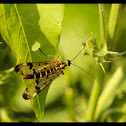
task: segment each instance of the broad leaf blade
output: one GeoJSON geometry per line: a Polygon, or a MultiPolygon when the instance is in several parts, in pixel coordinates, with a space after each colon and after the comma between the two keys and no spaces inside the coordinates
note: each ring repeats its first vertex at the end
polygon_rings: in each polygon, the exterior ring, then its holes
{"type": "MultiPolygon", "coordinates": [[[[38,43],[40,43],[40,47],[45,54],[51,55],[55,55],[59,41],[60,35],[61,33],[63,16],[64,6],[60,4],[1,4],[0,7],[0,28],[1,34],[3,38],[10,47],[12,51],[13,51],[17,58],[17,64],[22,63],[28,62],[32,62],[45,61],[50,60],[50,58],[48,58],[42,54],[41,54],[39,50],[35,52],[32,49],[33,45],[37,42],[38,43]]],[[[47,86],[44,90],[39,93],[35,98],[31,99],[31,103],[35,113],[38,120],[43,116],[46,97],[48,90],[49,86],[47,86]]],[[[28,79],[26,83],[32,83],[28,79]]]]}

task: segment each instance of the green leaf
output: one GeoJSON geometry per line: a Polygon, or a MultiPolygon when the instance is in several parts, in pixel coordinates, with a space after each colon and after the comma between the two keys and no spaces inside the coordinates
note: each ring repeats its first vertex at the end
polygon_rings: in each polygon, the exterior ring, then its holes
{"type": "Polygon", "coordinates": [[[0,72],[0,85],[5,83],[5,82],[10,76],[10,74],[13,70],[13,68],[7,70],[1,71],[0,72]]]}
{"type": "Polygon", "coordinates": [[[96,119],[94,120],[97,120],[104,109],[105,110],[108,106],[106,105],[110,104],[108,103],[110,98],[112,98],[112,95],[114,95],[114,92],[116,88],[117,88],[120,83],[119,83],[122,79],[124,74],[122,66],[119,66],[111,78],[108,82],[104,90],[101,94],[98,101],[96,109],[94,118],[96,119]]]}
{"type": "MultiPolygon", "coordinates": [[[[50,60],[50,58],[43,55],[39,50],[33,48],[37,48],[35,46],[36,43],[40,44],[40,47],[45,54],[53,55],[56,54],[58,44],[62,28],[62,24],[64,9],[64,5],[60,4],[1,4],[0,7],[0,24],[1,34],[3,38],[10,47],[12,51],[13,51],[17,58],[17,64],[22,63],[28,62],[32,62],[45,61],[50,60]],[[33,50],[37,50],[36,52],[33,50]]],[[[37,119],[38,121],[43,116],[44,110],[45,101],[49,86],[39,93],[35,98],[31,99],[31,103],[37,119]]],[[[26,83],[31,83],[28,79],[26,83]]]]}

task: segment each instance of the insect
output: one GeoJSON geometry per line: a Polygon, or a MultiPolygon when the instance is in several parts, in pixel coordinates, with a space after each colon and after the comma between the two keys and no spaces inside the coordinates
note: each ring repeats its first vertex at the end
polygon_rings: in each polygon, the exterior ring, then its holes
{"type": "MultiPolygon", "coordinates": [[[[80,54],[83,49],[71,60],[63,61],[50,60],[52,61],[39,62],[23,63],[18,65],[15,67],[15,71],[19,74],[23,75],[24,77],[24,79],[34,79],[34,80],[25,90],[23,94],[23,98],[26,100],[30,99],[34,97],[42,90],[48,85],[52,83],[51,82],[61,74],[65,74],[62,72],[64,71],[66,66],[70,66],[71,64],[81,69],[87,73],[91,76],[98,82],[92,75],[83,69],[79,67],[74,64],[71,63],[71,61],[72,61],[80,54]]],[[[40,48],[39,48],[42,53],[47,56],[53,56],[51,55],[47,55],[42,52],[40,48]]]]}

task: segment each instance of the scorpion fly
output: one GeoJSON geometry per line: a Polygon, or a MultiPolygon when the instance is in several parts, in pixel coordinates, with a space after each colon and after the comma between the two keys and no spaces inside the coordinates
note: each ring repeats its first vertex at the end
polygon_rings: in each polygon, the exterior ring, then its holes
{"type": "MultiPolygon", "coordinates": [[[[70,66],[71,64],[81,69],[91,76],[99,83],[92,75],[83,69],[79,67],[74,64],[71,63],[71,61],[72,61],[80,54],[83,49],[71,60],[63,61],[52,60],[43,62],[36,62],[24,63],[20,64],[15,67],[15,71],[19,74],[23,75],[24,77],[24,79],[34,79],[34,81],[29,85],[28,86],[25,90],[23,94],[23,98],[26,100],[30,99],[34,97],[48,85],[52,83],[51,82],[61,74],[65,74],[62,72],[64,71],[66,66],[70,66]]],[[[45,55],[49,57],[50,56],[52,57],[52,55],[48,55],[44,54],[41,50],[40,48],[39,48],[41,52],[45,55]]],[[[55,55],[54,57],[56,57],[55,55]]]]}

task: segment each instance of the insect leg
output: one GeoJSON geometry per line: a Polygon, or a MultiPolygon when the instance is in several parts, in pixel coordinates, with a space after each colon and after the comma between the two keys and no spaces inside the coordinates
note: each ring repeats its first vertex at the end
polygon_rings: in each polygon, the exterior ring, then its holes
{"type": "Polygon", "coordinates": [[[59,57],[60,62],[61,61],[62,53],[59,57]]]}
{"type": "Polygon", "coordinates": [[[61,60],[62,55],[56,56],[56,59],[54,60],[57,60],[59,56],[59,60],[61,60]]]}

